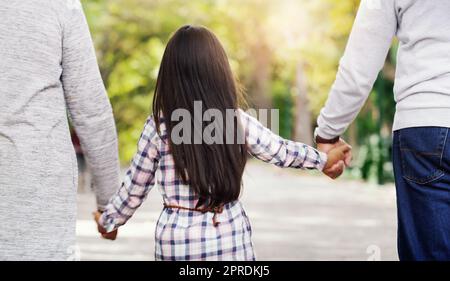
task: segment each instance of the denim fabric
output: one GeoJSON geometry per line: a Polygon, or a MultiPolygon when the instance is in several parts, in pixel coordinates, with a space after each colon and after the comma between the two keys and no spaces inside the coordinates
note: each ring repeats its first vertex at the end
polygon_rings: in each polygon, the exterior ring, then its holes
{"type": "Polygon", "coordinates": [[[400,260],[424,261],[429,260],[450,260],[450,139],[449,128],[434,127],[405,128],[394,133],[393,158],[397,192],[398,222],[398,250],[400,260]]]}

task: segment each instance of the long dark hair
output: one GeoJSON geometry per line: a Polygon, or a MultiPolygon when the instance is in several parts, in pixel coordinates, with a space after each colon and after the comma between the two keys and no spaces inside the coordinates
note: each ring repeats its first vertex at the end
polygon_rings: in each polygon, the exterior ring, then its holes
{"type": "MultiPolygon", "coordinates": [[[[204,27],[190,26],[183,26],[173,36],[168,43],[162,61],[156,85],[155,96],[153,102],[153,112],[158,132],[163,118],[164,118],[169,138],[169,147],[175,163],[175,169],[178,176],[195,191],[199,198],[197,207],[216,207],[237,200],[241,194],[242,178],[247,159],[246,144],[236,140],[231,144],[227,144],[225,140],[220,144],[192,144],[174,144],[170,136],[173,128],[179,123],[171,120],[171,114],[177,109],[185,109],[194,117],[194,102],[202,101],[202,114],[209,109],[219,110],[225,116],[226,110],[237,109],[242,97],[230,67],[228,59],[224,49],[220,42],[214,34],[204,27]]],[[[242,129],[237,118],[234,118],[234,135],[238,137],[242,129]]],[[[225,139],[227,126],[223,126],[222,135],[225,139]]],[[[202,123],[203,128],[209,124],[202,123]]],[[[191,117],[193,127],[195,121],[191,117]]]]}

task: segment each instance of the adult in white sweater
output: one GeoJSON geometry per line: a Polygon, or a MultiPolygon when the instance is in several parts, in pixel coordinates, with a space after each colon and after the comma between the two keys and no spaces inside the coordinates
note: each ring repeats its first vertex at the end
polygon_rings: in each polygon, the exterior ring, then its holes
{"type": "Polygon", "coordinates": [[[394,123],[394,132],[393,157],[397,191],[398,219],[398,246],[400,260],[450,260],[450,98],[450,1],[446,0],[421,1],[415,0],[362,0],[338,73],[327,102],[318,119],[318,127],[315,131],[319,149],[327,151],[336,143],[343,142],[339,138],[355,118],[365,102],[384,63],[394,36],[398,37],[399,43],[395,85],[396,113],[394,123]]]}
{"type": "Polygon", "coordinates": [[[75,238],[77,185],[77,167],[75,153],[71,141],[67,116],[67,111],[71,117],[92,171],[99,210],[103,209],[119,186],[119,166],[116,130],[111,106],[102,81],[87,23],[78,0],[10,0],[0,2],[0,222],[0,260],[63,260],[76,258],[75,238]]]}

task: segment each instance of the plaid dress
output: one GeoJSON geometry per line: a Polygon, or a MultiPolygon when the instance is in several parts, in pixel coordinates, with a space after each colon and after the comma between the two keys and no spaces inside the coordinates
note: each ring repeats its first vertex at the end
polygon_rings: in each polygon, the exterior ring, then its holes
{"type": "MultiPolygon", "coordinates": [[[[188,210],[164,208],[157,223],[155,235],[155,260],[255,260],[251,236],[252,232],[249,220],[240,201],[235,201],[224,206],[222,213],[218,214],[216,220],[220,223],[216,228],[213,223],[213,213],[204,213],[188,210]]],[[[109,232],[125,223],[142,203],[153,186],[157,185],[166,205],[181,206],[192,209],[196,207],[198,197],[189,185],[185,185],[176,175],[173,158],[169,152],[168,139],[164,123],[160,126],[160,135],[157,133],[153,117],[149,117],[138,144],[138,151],[133,160],[120,189],[112,199],[101,217],[100,222],[109,232]]],[[[327,159],[326,155],[304,144],[285,140],[273,133],[248,114],[239,109],[238,114],[245,133],[249,153],[260,160],[282,167],[322,170],[326,163],[327,159]]]]}

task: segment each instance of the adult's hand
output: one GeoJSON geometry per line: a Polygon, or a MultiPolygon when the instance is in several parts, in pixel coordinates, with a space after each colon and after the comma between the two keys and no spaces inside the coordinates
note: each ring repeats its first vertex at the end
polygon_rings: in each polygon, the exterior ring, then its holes
{"type": "Polygon", "coordinates": [[[350,150],[346,153],[346,156],[344,161],[340,161],[331,167],[324,170],[323,173],[333,179],[337,179],[340,175],[341,176],[344,171],[346,167],[350,166],[352,159],[352,151],[351,146],[350,146],[342,139],[340,139],[337,143],[333,144],[318,144],[317,147],[318,150],[328,154],[331,150],[337,147],[342,146],[349,146],[350,150]]]}
{"type": "Polygon", "coordinates": [[[101,216],[101,213],[97,211],[93,213],[95,221],[96,221],[98,231],[104,239],[111,240],[116,240],[118,232],[118,230],[117,229],[113,231],[108,233],[104,227],[99,223],[99,220],[101,216]]]}

